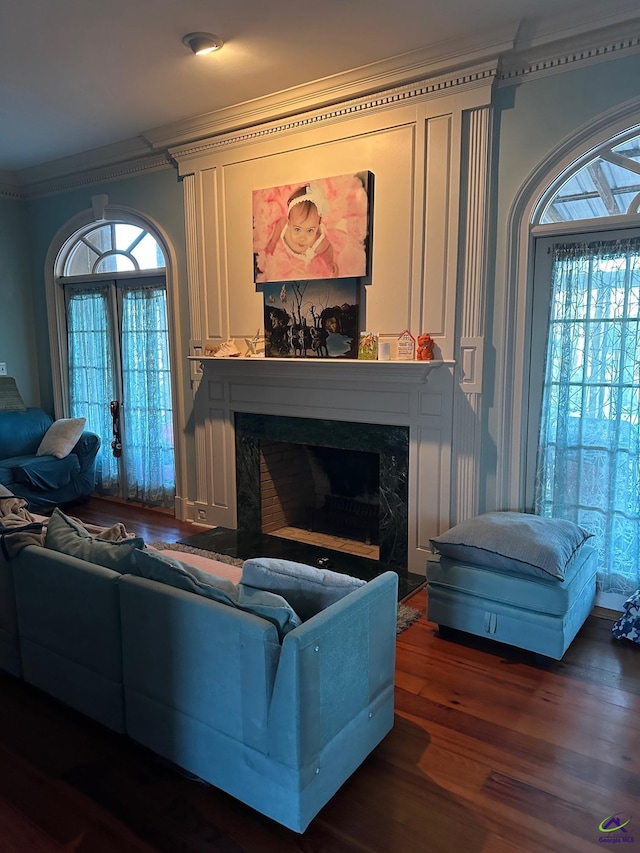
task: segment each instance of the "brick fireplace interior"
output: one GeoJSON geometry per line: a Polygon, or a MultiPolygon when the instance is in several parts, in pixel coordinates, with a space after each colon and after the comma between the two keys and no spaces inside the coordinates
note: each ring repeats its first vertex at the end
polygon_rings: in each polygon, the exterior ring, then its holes
{"type": "Polygon", "coordinates": [[[260,439],[261,532],[346,552],[378,560],[380,555],[379,540],[379,453],[352,450],[260,439]]]}

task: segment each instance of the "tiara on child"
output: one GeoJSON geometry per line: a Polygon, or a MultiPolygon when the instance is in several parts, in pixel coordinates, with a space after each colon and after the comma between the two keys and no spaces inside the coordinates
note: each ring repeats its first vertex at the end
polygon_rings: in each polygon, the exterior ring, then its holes
{"type": "Polygon", "coordinates": [[[288,213],[291,211],[292,207],[299,203],[306,202],[310,202],[316,206],[319,216],[323,216],[324,204],[324,195],[321,189],[317,185],[309,184],[305,188],[305,194],[297,197],[291,200],[288,205],[288,213]]]}

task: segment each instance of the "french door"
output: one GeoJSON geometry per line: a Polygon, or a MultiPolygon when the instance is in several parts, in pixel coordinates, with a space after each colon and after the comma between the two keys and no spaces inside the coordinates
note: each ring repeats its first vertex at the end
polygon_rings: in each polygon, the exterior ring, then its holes
{"type": "Polygon", "coordinates": [[[65,285],[68,353],[68,375],[70,415],[87,417],[87,427],[101,436],[102,446],[97,467],[96,490],[101,493],[156,506],[173,507],[175,492],[173,422],[166,291],[164,276],[107,279],[103,277],[65,285]]]}
{"type": "Polygon", "coordinates": [[[536,243],[530,407],[531,415],[528,448],[528,479],[533,508],[538,514],[568,519],[590,530],[599,557],[598,586],[600,592],[627,595],[640,583],[640,397],[640,233],[635,229],[539,238],[536,243]]]}

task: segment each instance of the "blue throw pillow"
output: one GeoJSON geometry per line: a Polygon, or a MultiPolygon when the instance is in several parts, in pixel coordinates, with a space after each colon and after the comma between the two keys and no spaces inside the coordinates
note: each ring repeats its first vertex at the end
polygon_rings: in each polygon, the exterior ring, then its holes
{"type": "Polygon", "coordinates": [[[307,620],[354,590],[365,585],[365,581],[345,574],[316,568],[305,564],[274,558],[255,558],[244,561],[241,582],[244,585],[277,593],[287,600],[303,620],[307,620]]]}
{"type": "Polygon", "coordinates": [[[429,540],[437,552],[447,557],[469,563],[563,581],[570,562],[584,542],[593,535],[572,522],[566,520],[510,511],[486,513],[469,519],[455,526],[443,534],[429,540]]]}
{"type": "Polygon", "coordinates": [[[249,589],[245,589],[242,585],[237,586],[230,581],[184,563],[174,558],[153,550],[144,549],[135,552],[135,565],[140,576],[200,595],[261,617],[275,625],[281,639],[289,632],[301,624],[301,620],[292,607],[281,596],[249,589]]]}

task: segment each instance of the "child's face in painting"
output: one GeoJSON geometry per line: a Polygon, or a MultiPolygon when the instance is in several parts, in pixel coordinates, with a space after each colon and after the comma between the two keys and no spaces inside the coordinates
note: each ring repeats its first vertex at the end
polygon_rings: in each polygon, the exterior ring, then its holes
{"type": "Polygon", "coordinates": [[[299,205],[294,205],[290,211],[288,218],[289,227],[286,234],[290,247],[294,252],[302,253],[316,242],[318,236],[320,223],[320,218],[316,206],[311,206],[309,213],[305,216],[304,212],[299,205]]]}

